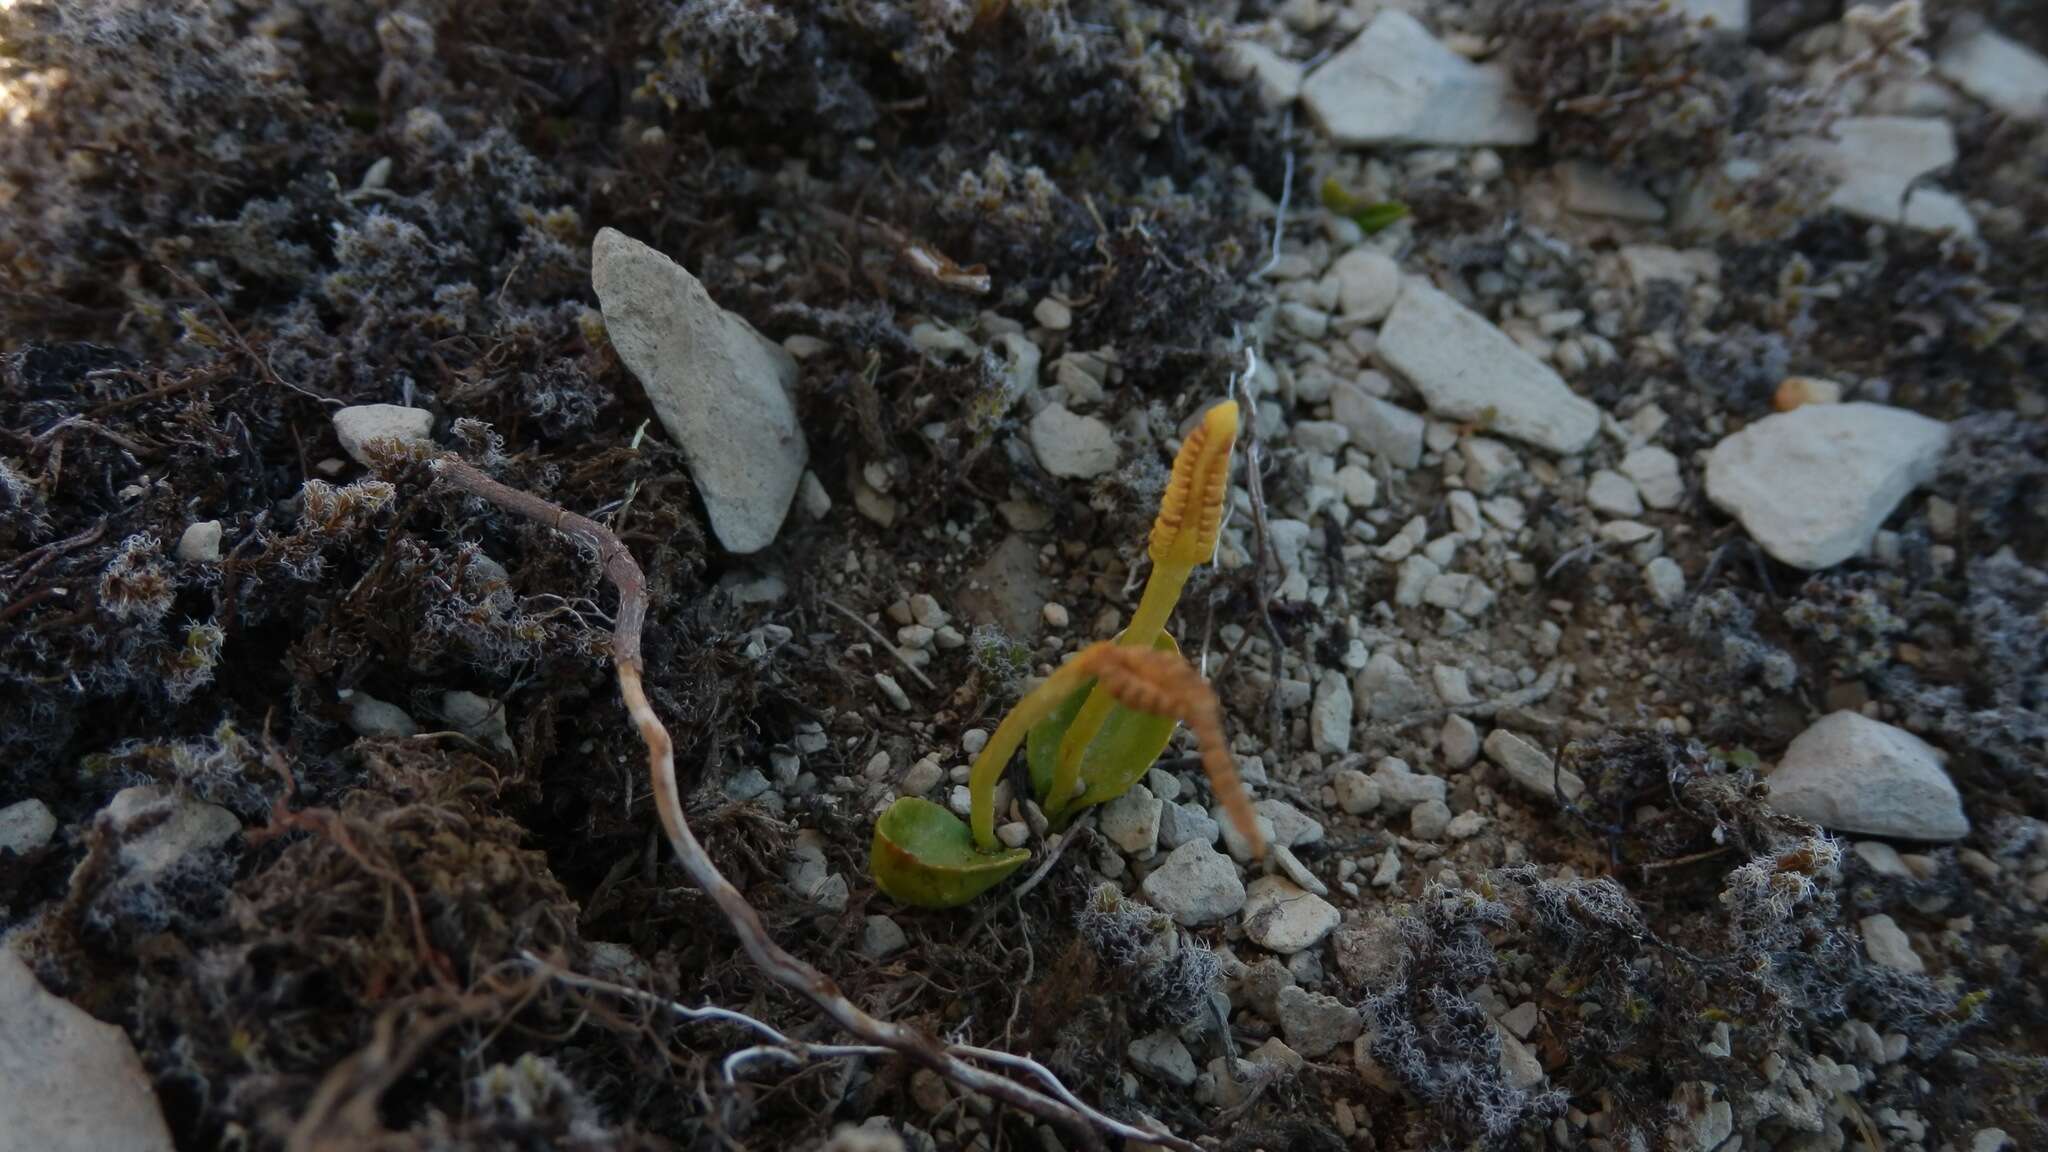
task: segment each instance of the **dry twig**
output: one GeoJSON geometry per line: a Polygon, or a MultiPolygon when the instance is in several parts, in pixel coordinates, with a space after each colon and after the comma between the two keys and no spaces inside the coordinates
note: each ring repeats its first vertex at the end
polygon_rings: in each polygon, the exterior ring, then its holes
{"type": "Polygon", "coordinates": [[[599,523],[494,480],[451,453],[430,461],[435,477],[455,488],[593,547],[606,578],[620,594],[611,652],[623,701],[646,747],[655,800],[662,827],[684,870],[718,907],[755,966],[772,981],[810,1001],[844,1031],[866,1043],[925,1064],[968,1091],[978,1092],[1074,1131],[1091,1147],[1102,1147],[1102,1136],[1155,1144],[1185,1152],[1200,1152],[1198,1145],[1165,1131],[1150,1131],[1115,1119],[1082,1101],[1047,1068],[1033,1059],[996,1050],[943,1042],[918,1030],[870,1015],[850,1001],[828,976],[775,943],[757,912],[713,863],[685,820],[675,772],[673,741],[645,695],[640,644],[648,604],[645,577],[623,541],[599,523]]]}

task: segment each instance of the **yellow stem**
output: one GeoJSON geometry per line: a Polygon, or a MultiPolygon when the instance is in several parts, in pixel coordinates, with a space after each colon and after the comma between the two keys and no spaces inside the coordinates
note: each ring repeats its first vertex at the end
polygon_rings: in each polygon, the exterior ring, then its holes
{"type": "Polygon", "coordinates": [[[1084,647],[1038,686],[1024,696],[1003,719],[973,765],[970,778],[971,826],[977,847],[984,852],[994,851],[997,845],[994,829],[994,792],[1003,770],[1030,730],[1054,710],[1062,700],[1091,675],[1092,654],[1107,644],[1084,647]]]}
{"type": "MultiPolygon", "coordinates": [[[[1058,819],[1075,801],[1081,765],[1087,748],[1099,734],[1116,702],[1097,684],[1064,735],[1057,756],[1053,778],[1047,796],[1047,816],[1058,819]]],[[[1132,621],[1117,641],[1119,646],[1149,649],[1157,642],[1192,572],[1193,564],[1155,563],[1132,621]]]]}

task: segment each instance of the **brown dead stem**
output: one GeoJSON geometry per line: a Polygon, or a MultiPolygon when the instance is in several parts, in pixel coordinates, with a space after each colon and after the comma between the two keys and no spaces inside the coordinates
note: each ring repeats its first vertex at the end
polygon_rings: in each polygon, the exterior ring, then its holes
{"type": "Polygon", "coordinates": [[[807,999],[848,1034],[932,1068],[965,1089],[980,1093],[1075,1131],[1091,1147],[1102,1147],[1102,1135],[1195,1152],[1199,1146],[1166,1131],[1151,1131],[1116,1120],[1080,1100],[1048,1069],[1031,1059],[996,1050],[946,1043],[912,1028],[868,1014],[849,1000],[828,976],[775,943],[756,910],[724,876],[695,837],[685,817],[675,774],[673,741],[649,702],[643,683],[641,633],[648,606],[645,577],[625,544],[606,527],[533,495],[499,483],[451,453],[430,462],[436,477],[448,485],[593,547],[606,578],[618,591],[619,601],[611,648],[622,699],[645,745],[657,811],[665,833],[686,873],[714,901],[757,968],[771,980],[807,999]]]}

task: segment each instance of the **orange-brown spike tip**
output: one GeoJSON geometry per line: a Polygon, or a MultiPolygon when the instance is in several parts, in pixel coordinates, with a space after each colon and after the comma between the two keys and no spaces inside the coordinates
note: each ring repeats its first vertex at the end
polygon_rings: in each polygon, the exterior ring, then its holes
{"type": "Polygon", "coordinates": [[[1266,848],[1251,801],[1244,789],[1222,725],[1220,704],[1211,686],[1194,667],[1174,653],[1151,649],[1112,647],[1093,653],[1091,661],[1099,685],[1123,706],[1137,711],[1180,718],[1195,734],[1213,791],[1240,835],[1251,846],[1254,859],[1263,858],[1266,848]]]}
{"type": "Polygon", "coordinates": [[[1214,405],[1185,439],[1177,455],[1150,538],[1149,551],[1155,565],[1176,564],[1191,567],[1206,560],[1214,553],[1227,499],[1231,452],[1239,426],[1239,407],[1234,400],[1214,405]]]}

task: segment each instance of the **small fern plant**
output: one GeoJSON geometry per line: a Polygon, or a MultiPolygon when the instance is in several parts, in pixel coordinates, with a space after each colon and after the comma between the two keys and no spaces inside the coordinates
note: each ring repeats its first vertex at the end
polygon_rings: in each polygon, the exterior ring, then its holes
{"type": "Polygon", "coordinates": [[[905,904],[942,908],[964,904],[1010,875],[1031,856],[1027,849],[1004,849],[995,835],[995,787],[1019,747],[1026,748],[1033,792],[1053,826],[1061,828],[1082,811],[1127,793],[1157,759],[1180,722],[1195,734],[1204,769],[1231,822],[1258,855],[1265,849],[1228,745],[1218,700],[1209,683],[1184,658],[1166,626],[1194,568],[1213,556],[1225,516],[1231,456],[1240,416],[1235,401],[1214,406],[1182,442],[1147,545],[1153,567],[1133,619],[1117,639],[1084,646],[1020,699],[999,724],[972,767],[970,822],[920,797],[899,797],[875,824],[870,867],[881,892],[905,904]]]}

